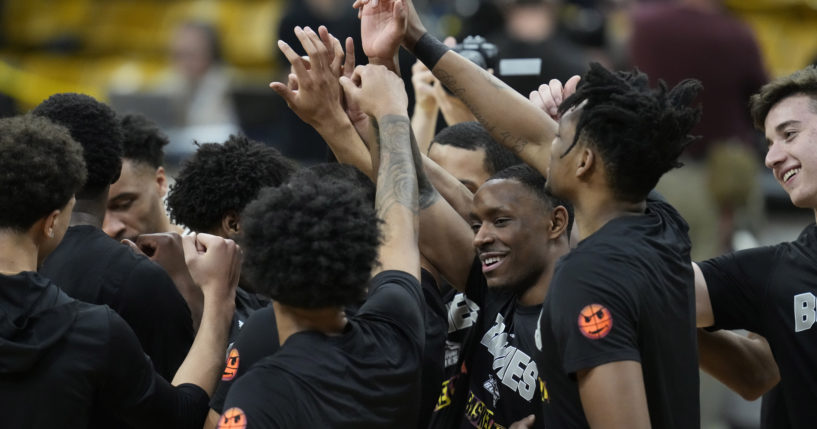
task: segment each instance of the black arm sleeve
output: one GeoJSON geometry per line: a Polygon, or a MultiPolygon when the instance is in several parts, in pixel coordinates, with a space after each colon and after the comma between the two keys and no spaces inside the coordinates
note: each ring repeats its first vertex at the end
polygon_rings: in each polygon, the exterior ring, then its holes
{"type": "Polygon", "coordinates": [[[196,385],[184,384],[174,387],[155,371],[150,360],[144,353],[135,335],[128,325],[114,311],[109,311],[110,331],[107,352],[108,369],[105,384],[100,391],[100,398],[104,405],[115,415],[137,427],[193,428],[200,429],[203,425],[208,412],[208,397],[205,391],[196,385]]]}

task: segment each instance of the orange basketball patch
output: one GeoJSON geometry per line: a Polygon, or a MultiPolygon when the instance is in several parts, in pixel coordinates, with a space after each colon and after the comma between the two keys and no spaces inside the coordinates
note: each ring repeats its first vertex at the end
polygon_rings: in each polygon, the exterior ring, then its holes
{"type": "Polygon", "coordinates": [[[229,353],[228,357],[226,361],[226,365],[222,375],[222,381],[230,381],[235,378],[238,370],[239,364],[239,353],[237,348],[233,348],[229,353]]]}
{"type": "Polygon", "coordinates": [[[224,412],[219,420],[219,423],[216,429],[245,429],[247,425],[247,421],[244,411],[237,407],[233,407],[224,412]]]}
{"type": "Polygon", "coordinates": [[[578,325],[580,330],[584,336],[590,339],[600,339],[606,336],[612,328],[613,323],[613,319],[611,314],[607,308],[599,304],[590,304],[582,309],[578,317],[578,325]]]}

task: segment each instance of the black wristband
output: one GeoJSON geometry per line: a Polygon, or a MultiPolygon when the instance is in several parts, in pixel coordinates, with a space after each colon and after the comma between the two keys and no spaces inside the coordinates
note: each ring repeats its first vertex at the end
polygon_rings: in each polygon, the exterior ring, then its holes
{"type": "Polygon", "coordinates": [[[414,47],[414,53],[417,59],[423,63],[429,70],[432,70],[443,55],[451,49],[440,41],[426,32],[416,43],[414,47]]]}

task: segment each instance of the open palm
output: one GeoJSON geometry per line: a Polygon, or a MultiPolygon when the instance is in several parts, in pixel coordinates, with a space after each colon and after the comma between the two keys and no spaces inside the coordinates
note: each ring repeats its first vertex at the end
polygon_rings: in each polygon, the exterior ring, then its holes
{"type": "Polygon", "coordinates": [[[406,29],[407,16],[405,6],[401,0],[379,0],[375,6],[373,1],[365,5],[361,12],[361,35],[364,52],[370,58],[390,58],[394,56],[401,42],[406,29]]]}

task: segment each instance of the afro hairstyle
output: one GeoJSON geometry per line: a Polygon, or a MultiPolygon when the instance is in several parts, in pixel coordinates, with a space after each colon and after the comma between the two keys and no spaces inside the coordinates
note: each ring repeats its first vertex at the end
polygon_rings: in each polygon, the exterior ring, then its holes
{"type": "Polygon", "coordinates": [[[575,93],[566,99],[558,108],[561,114],[575,107],[581,107],[573,141],[563,156],[567,154],[581,139],[598,151],[605,167],[607,180],[616,197],[626,202],[637,202],[643,200],[665,172],[683,165],[677,160],[681,153],[696,138],[688,134],[700,119],[701,109],[690,105],[703,87],[698,80],[686,79],[670,90],[662,80],[656,89],[650,88],[647,75],[636,70],[629,72],[620,71],[612,72],[597,63],[592,63],[589,70],[579,84],[575,93]]]}
{"type": "Polygon", "coordinates": [[[168,208],[173,221],[197,232],[207,232],[217,228],[224,216],[231,212],[240,215],[246,205],[257,197],[259,191],[264,187],[281,185],[296,169],[296,165],[276,149],[251,140],[243,136],[232,136],[223,144],[211,143],[201,144],[193,157],[185,162],[173,185],[171,185],[167,201],[168,208]]]}
{"type": "Polygon", "coordinates": [[[564,206],[568,213],[568,223],[566,231],[569,238],[571,231],[574,218],[572,205],[567,202],[556,197],[546,190],[546,178],[535,169],[526,164],[518,164],[504,169],[492,176],[489,180],[499,180],[504,179],[517,181],[535,194],[543,203],[549,209],[553,209],[559,206],[564,206]]]}
{"type": "Polygon", "coordinates": [[[522,163],[520,159],[505,147],[496,142],[487,130],[479,122],[463,122],[445,128],[438,133],[432,140],[429,150],[433,144],[447,145],[471,151],[475,151],[482,148],[485,152],[484,168],[488,175],[492,175],[508,167],[522,163]]]}
{"type": "Polygon", "coordinates": [[[36,222],[55,210],[63,208],[86,181],[86,170],[81,146],[73,140],[67,129],[41,117],[26,115],[19,117],[0,119],[0,202],[0,228],[7,228],[17,231],[26,231],[36,222]]]}
{"type": "Polygon", "coordinates": [[[120,119],[122,130],[124,135],[123,148],[123,158],[138,163],[144,164],[155,169],[161,167],[164,163],[163,147],[169,144],[168,138],[161,132],[156,124],[142,114],[133,113],[124,115],[120,119]]]}
{"type": "Polygon", "coordinates": [[[242,215],[242,230],[240,242],[245,254],[243,266],[250,280],[260,292],[288,306],[310,309],[345,306],[359,302],[364,296],[372,268],[376,262],[380,236],[379,224],[372,204],[366,200],[360,189],[347,180],[328,180],[308,170],[297,173],[283,186],[262,189],[257,200],[249,204],[242,215]]]}
{"type": "Polygon", "coordinates": [[[49,119],[53,122],[67,128],[73,139],[83,147],[85,163],[87,170],[87,181],[77,196],[81,199],[93,199],[100,196],[106,188],[117,180],[121,172],[121,163],[123,134],[116,114],[110,107],[87,95],[72,93],[59,93],[51,96],[35,108],[32,113],[49,119]]]}
{"type": "Polygon", "coordinates": [[[355,167],[347,164],[335,163],[321,163],[310,166],[295,173],[294,177],[304,172],[310,172],[317,175],[325,180],[350,183],[362,192],[365,199],[373,205],[375,204],[376,187],[369,177],[355,167]]]}

